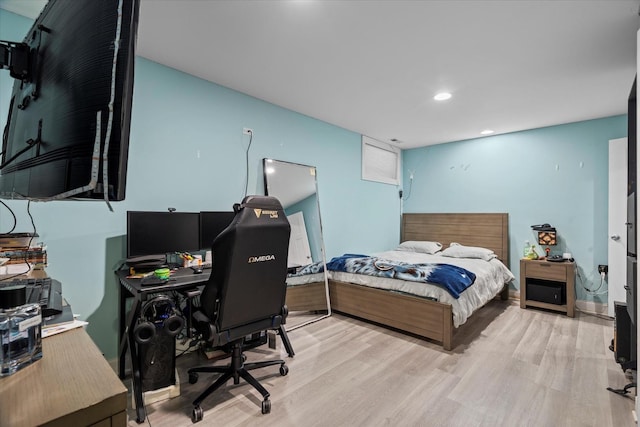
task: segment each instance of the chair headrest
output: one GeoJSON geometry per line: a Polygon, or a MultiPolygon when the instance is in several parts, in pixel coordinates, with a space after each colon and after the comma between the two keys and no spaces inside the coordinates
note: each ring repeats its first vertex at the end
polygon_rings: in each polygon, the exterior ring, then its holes
{"type": "Polygon", "coordinates": [[[234,204],[233,208],[236,213],[242,209],[246,207],[253,208],[259,208],[277,210],[282,210],[283,208],[279,200],[275,197],[271,196],[253,195],[249,195],[243,199],[241,204],[234,204]]]}

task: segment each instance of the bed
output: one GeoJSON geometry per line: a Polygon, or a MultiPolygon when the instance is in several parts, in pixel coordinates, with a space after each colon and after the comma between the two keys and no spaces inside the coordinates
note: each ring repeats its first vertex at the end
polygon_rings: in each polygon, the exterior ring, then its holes
{"type": "Polygon", "coordinates": [[[312,311],[310,312],[322,311],[326,312],[328,310],[327,303],[327,296],[324,272],[319,270],[321,263],[315,263],[312,271],[306,273],[291,275],[287,276],[287,281],[286,304],[289,312],[296,311],[312,311]]]}
{"type": "MultiPolygon", "coordinates": [[[[371,321],[440,342],[445,350],[452,350],[455,326],[466,322],[466,315],[463,322],[454,322],[454,308],[451,302],[445,302],[410,295],[406,293],[375,288],[361,283],[354,283],[362,280],[347,280],[344,275],[330,272],[329,279],[331,310],[371,321]]],[[[508,213],[412,213],[402,215],[401,242],[410,241],[439,241],[445,249],[453,242],[468,246],[487,248],[494,252],[503,265],[509,268],[508,225],[508,213]]],[[[508,299],[508,284],[511,279],[496,287],[475,306],[473,312],[498,295],[503,299],[508,299]]]]}

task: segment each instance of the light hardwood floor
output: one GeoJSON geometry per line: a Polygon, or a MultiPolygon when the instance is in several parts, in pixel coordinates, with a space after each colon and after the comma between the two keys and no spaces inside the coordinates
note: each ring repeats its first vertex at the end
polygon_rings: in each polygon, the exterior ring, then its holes
{"type": "MultiPolygon", "coordinates": [[[[574,319],[559,314],[533,309],[520,309],[516,301],[492,301],[472,317],[454,336],[454,351],[444,351],[439,345],[338,314],[289,333],[296,355],[288,359],[289,375],[281,377],[276,366],[252,372],[271,393],[271,414],[261,415],[259,394],[248,384],[233,385],[232,381],[203,403],[204,418],[200,426],[554,426],[634,427],[633,399],[608,392],[606,387],[621,388],[630,381],[615,362],[609,347],[613,334],[613,321],[577,312],[574,319]]],[[[155,426],[190,426],[191,401],[209,385],[213,376],[202,374],[198,383],[193,386],[187,382],[186,368],[206,363],[198,353],[192,353],[178,359],[181,393],[177,398],[147,405],[148,424],[155,426]]],[[[277,357],[279,353],[265,346],[248,352],[248,361],[277,357]]],[[[129,409],[129,426],[137,426],[134,410],[129,409]]],[[[279,352],[286,358],[284,350],[279,342],[279,352]]]]}

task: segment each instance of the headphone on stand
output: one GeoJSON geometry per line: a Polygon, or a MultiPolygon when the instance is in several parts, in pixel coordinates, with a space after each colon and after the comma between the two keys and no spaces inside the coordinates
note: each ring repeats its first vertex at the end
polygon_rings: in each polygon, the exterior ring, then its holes
{"type": "Polygon", "coordinates": [[[161,329],[167,336],[175,336],[184,328],[184,320],[175,306],[173,301],[167,295],[159,295],[145,302],[141,311],[138,321],[133,331],[135,340],[139,344],[145,344],[151,341],[157,333],[157,329],[161,329]]]}

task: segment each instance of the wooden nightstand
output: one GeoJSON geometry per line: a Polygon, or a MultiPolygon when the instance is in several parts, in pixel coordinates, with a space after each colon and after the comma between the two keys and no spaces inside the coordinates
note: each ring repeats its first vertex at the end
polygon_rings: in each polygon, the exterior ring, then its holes
{"type": "Polygon", "coordinates": [[[575,262],[551,262],[544,260],[533,260],[521,259],[520,264],[520,308],[533,307],[542,308],[566,313],[570,317],[574,317],[575,297],[575,262]]]}

